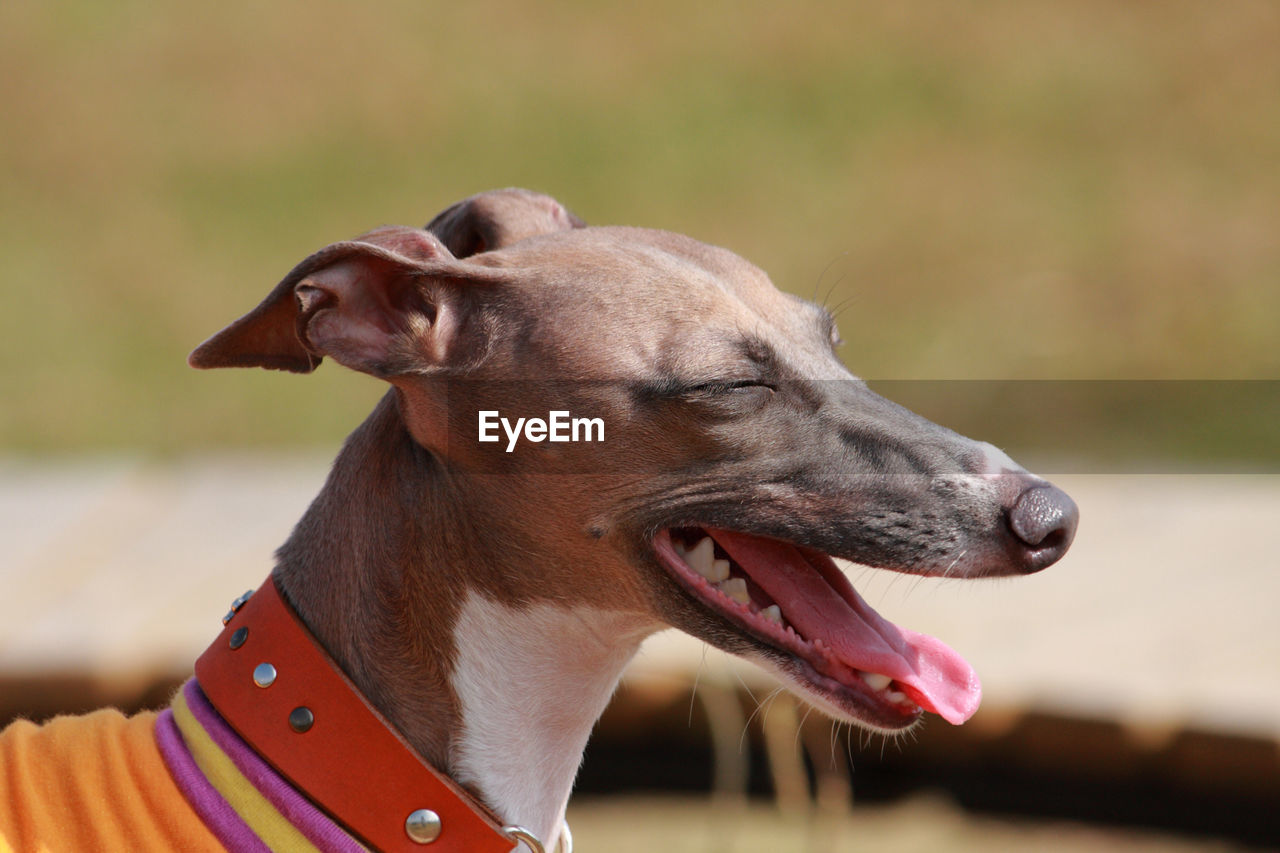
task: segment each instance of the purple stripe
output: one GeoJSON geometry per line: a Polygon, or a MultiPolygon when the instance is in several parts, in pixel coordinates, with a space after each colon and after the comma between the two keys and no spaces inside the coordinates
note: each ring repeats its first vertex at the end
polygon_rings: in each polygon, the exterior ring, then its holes
{"type": "Polygon", "coordinates": [[[303,796],[272,768],[237,735],[210,704],[194,678],[183,686],[184,695],[189,709],[217,746],[225,752],[248,781],[253,784],[276,809],[319,849],[325,853],[360,853],[365,850],[338,825],[303,796]]]}
{"type": "Polygon", "coordinates": [[[172,709],[165,709],[156,719],[156,738],[161,753],[176,784],[194,810],[212,832],[228,850],[262,853],[271,852],[202,774],[188,750],[174,719],[172,709]]]}

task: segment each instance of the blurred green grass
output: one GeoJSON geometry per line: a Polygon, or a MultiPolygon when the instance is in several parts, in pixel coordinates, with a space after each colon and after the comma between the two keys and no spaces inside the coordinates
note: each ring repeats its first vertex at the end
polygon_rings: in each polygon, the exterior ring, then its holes
{"type": "Polygon", "coordinates": [[[983,4],[659,3],[602,6],[583,2],[440,4],[395,0],[372,7],[331,2],[197,5],[17,0],[0,9],[0,315],[0,448],[37,452],[141,448],[164,454],[212,445],[291,446],[334,442],[362,418],[381,388],[330,366],[307,378],[252,371],[192,373],[183,362],[192,346],[255,304],[294,262],[317,247],[385,222],[420,224],[452,201],[485,188],[518,184],[552,193],[589,221],[670,228],[730,247],[765,268],[782,288],[840,305],[846,360],[863,376],[889,379],[1280,378],[1280,9],[1270,2],[1207,3],[997,2],[983,4]]]}

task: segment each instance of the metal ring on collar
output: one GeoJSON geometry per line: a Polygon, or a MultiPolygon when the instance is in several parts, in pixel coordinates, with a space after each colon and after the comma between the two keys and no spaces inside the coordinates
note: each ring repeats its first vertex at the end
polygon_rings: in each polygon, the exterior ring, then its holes
{"type": "MultiPolygon", "coordinates": [[[[545,847],[540,839],[529,830],[523,827],[513,825],[504,827],[502,831],[511,840],[516,843],[523,843],[533,853],[546,853],[545,847]]],[[[556,853],[572,853],[573,849],[572,835],[567,822],[563,822],[556,853]]]]}

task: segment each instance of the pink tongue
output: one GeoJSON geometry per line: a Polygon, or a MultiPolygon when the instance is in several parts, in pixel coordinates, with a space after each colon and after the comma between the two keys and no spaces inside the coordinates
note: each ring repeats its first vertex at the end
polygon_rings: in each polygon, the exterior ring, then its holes
{"type": "Polygon", "coordinates": [[[764,592],[779,605],[786,619],[806,641],[820,640],[839,661],[854,669],[889,676],[903,686],[912,700],[956,725],[966,721],[978,708],[982,691],[976,674],[965,660],[936,638],[899,628],[876,613],[861,597],[828,557],[809,559],[794,545],[731,531],[707,531],[764,592]]]}

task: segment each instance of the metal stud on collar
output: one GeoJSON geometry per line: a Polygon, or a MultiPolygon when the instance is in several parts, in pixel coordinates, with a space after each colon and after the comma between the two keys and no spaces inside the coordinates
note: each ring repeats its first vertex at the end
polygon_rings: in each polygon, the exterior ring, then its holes
{"type": "Polygon", "coordinates": [[[222,617],[222,624],[225,625],[229,623],[236,614],[247,602],[253,594],[255,590],[248,590],[233,601],[230,609],[227,614],[222,617]]]}
{"type": "Polygon", "coordinates": [[[252,676],[254,682],[258,687],[265,688],[269,687],[273,684],[277,677],[277,670],[270,662],[264,662],[257,665],[254,670],[252,676]]]}
{"type": "Polygon", "coordinates": [[[437,813],[429,809],[416,809],[405,819],[405,834],[414,842],[418,844],[429,844],[438,839],[442,830],[442,821],[437,813]]]}
{"type": "Polygon", "coordinates": [[[311,709],[305,706],[298,706],[291,711],[288,717],[288,722],[292,730],[297,733],[302,734],[310,730],[315,721],[315,716],[311,709]]]}

